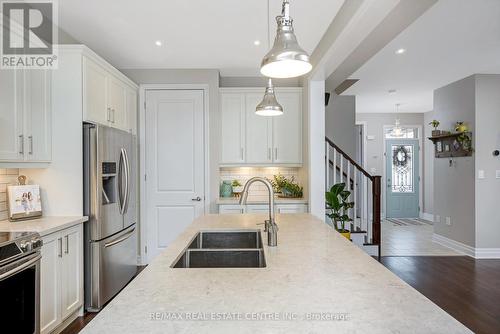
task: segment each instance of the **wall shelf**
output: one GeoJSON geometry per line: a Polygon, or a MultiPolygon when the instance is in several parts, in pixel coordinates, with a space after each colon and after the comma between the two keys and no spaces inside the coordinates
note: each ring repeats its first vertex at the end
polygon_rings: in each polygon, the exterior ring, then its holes
{"type": "MultiPolygon", "coordinates": [[[[441,158],[464,157],[472,156],[473,148],[468,148],[470,149],[464,148],[463,142],[460,142],[458,138],[465,133],[450,133],[437,136],[427,137],[434,143],[435,151],[435,158],[441,158]]],[[[464,132],[471,138],[472,136],[472,132],[464,132]]]]}

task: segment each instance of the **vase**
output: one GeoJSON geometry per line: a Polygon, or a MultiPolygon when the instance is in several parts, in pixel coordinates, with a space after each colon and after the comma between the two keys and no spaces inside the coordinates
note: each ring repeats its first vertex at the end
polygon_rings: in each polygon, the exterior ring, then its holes
{"type": "Polygon", "coordinates": [[[233,189],[232,186],[232,182],[230,181],[223,181],[220,187],[220,193],[221,197],[227,198],[232,196],[233,189]]]}
{"type": "Polygon", "coordinates": [[[432,135],[433,137],[440,136],[441,134],[441,130],[432,130],[432,135]]]}

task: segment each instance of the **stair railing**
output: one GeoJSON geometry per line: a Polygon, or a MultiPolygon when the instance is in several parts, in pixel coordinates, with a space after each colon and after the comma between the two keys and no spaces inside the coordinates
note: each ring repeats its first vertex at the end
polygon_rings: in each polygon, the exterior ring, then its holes
{"type": "Polygon", "coordinates": [[[354,207],[348,211],[348,215],[354,221],[348,227],[351,232],[366,232],[365,244],[370,245],[378,245],[378,253],[380,257],[381,229],[381,176],[370,175],[366,170],[327,137],[325,137],[325,156],[326,168],[325,187],[328,191],[332,185],[342,182],[346,183],[351,192],[349,200],[354,202],[354,207]]]}

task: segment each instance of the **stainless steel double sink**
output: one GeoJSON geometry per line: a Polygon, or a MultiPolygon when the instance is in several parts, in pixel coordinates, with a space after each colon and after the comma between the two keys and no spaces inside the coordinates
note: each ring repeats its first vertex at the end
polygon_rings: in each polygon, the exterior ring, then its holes
{"type": "Polygon", "coordinates": [[[260,230],[211,230],[209,231],[201,231],[196,234],[188,245],[171,266],[173,268],[261,268],[266,267],[265,259],[261,234],[260,230]]]}

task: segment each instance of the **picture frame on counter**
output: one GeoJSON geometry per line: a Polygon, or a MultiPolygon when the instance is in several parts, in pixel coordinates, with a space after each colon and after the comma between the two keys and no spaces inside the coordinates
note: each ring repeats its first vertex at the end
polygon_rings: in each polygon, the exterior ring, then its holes
{"type": "Polygon", "coordinates": [[[19,185],[15,186],[7,186],[8,208],[8,218],[12,221],[32,219],[42,216],[42,204],[39,185],[19,185]]]}

